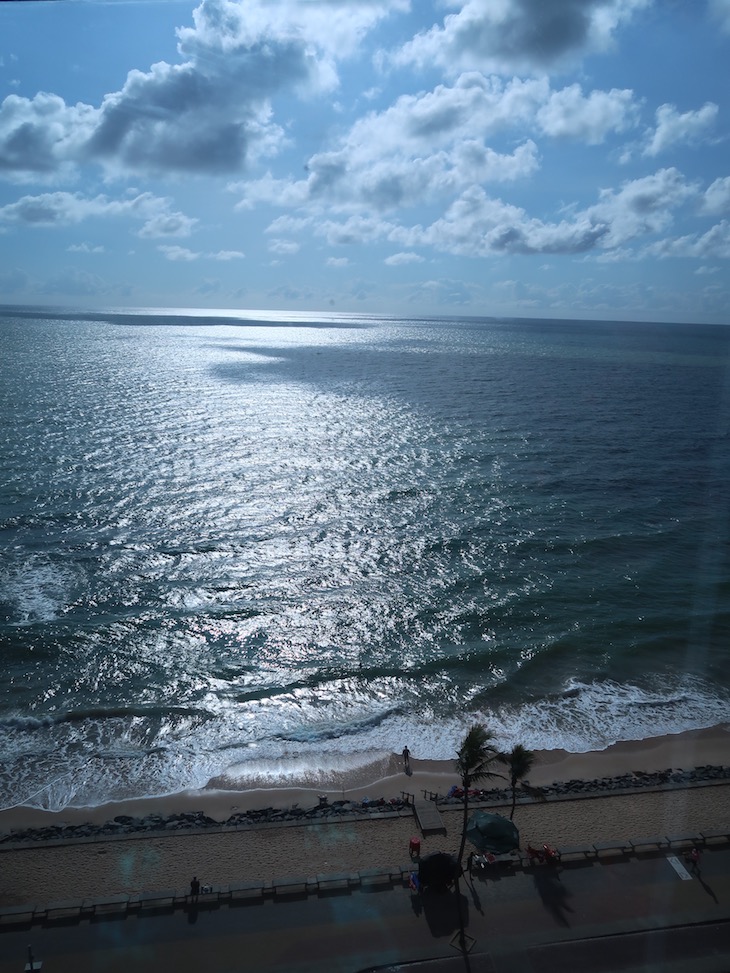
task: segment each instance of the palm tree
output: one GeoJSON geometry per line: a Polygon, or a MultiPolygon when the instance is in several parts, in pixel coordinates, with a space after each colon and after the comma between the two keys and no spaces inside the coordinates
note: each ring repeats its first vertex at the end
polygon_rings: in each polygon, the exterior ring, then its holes
{"type": "MultiPolygon", "coordinates": [[[[512,796],[512,802],[510,820],[513,819],[516,803],[516,791],[518,782],[524,780],[530,772],[536,758],[535,753],[516,743],[510,752],[499,753],[496,758],[508,767],[512,796]]],[[[531,788],[530,792],[536,794],[537,790],[531,788]]]]}
{"type": "Polygon", "coordinates": [[[469,790],[472,784],[483,779],[497,775],[489,769],[491,763],[497,758],[498,753],[495,747],[491,745],[492,733],[480,724],[474,724],[467,733],[457,753],[456,770],[461,780],[463,791],[463,823],[461,841],[458,857],[458,865],[460,870],[466,842],[466,831],[468,823],[468,806],[469,790]]]}

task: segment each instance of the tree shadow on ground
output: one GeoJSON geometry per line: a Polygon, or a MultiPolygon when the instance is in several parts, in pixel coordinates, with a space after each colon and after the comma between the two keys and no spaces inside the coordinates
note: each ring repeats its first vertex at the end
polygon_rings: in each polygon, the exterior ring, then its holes
{"type": "Polygon", "coordinates": [[[443,891],[427,889],[420,893],[421,907],[431,935],[435,938],[450,936],[468,925],[469,905],[467,897],[458,889],[443,891]]]}
{"type": "Polygon", "coordinates": [[[533,875],[535,886],[545,907],[553,916],[558,923],[564,926],[570,925],[566,914],[574,911],[567,901],[572,894],[564,885],[558,873],[549,866],[537,866],[533,875]]]}

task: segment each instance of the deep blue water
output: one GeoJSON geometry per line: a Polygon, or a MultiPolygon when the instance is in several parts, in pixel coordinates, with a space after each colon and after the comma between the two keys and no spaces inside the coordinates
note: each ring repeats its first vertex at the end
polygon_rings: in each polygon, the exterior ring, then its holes
{"type": "Polygon", "coordinates": [[[408,746],[417,757],[450,758],[467,722],[483,718],[501,743],[580,750],[730,720],[730,438],[730,328],[554,321],[404,320],[346,316],[224,316],[155,312],[88,315],[7,307],[0,315],[0,808],[23,801],[52,807],[171,792],[217,780],[234,786],[273,780],[325,779],[408,746]]]}

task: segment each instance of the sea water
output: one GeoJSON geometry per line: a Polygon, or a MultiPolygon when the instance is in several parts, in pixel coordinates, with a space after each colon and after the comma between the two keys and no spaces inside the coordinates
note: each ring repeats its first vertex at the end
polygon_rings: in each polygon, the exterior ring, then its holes
{"type": "Polygon", "coordinates": [[[171,793],[215,781],[227,786],[340,779],[409,745],[415,758],[451,758],[467,725],[484,720],[498,744],[582,751],[730,719],[730,429],[730,329],[709,326],[486,319],[403,320],[361,316],[150,311],[97,313],[5,307],[0,318],[0,808],[23,803],[52,808],[171,793]]]}

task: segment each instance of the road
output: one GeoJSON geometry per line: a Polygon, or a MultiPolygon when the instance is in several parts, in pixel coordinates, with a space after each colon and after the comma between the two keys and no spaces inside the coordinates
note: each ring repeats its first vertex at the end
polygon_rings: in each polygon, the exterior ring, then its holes
{"type": "Polygon", "coordinates": [[[730,848],[704,851],[700,875],[683,881],[664,854],[615,862],[572,865],[553,870],[549,865],[514,874],[461,882],[461,894],[415,896],[406,888],[349,892],[283,900],[267,899],[236,907],[230,905],[142,917],[48,923],[0,932],[0,973],[22,973],[30,944],[45,973],[201,973],[243,973],[351,973],[421,961],[424,973],[462,970],[489,973],[519,973],[582,970],[610,973],[615,970],[691,970],[695,973],[726,973],[730,968],[730,848]],[[460,947],[460,918],[463,923],[465,952],[460,947]]]}

